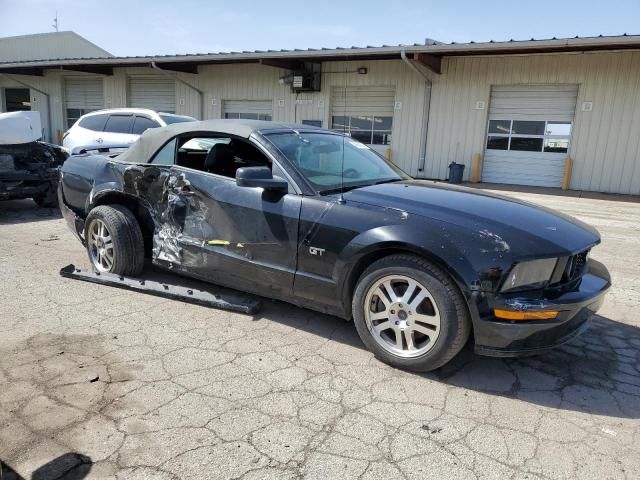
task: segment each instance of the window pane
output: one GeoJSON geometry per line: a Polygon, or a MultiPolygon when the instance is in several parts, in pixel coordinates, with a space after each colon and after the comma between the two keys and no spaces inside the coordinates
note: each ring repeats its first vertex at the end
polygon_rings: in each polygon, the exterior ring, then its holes
{"type": "Polygon", "coordinates": [[[152,120],[145,117],[136,116],[134,122],[132,133],[135,134],[142,134],[146,130],[150,128],[156,128],[160,126],[158,123],[152,120]]]}
{"type": "Polygon", "coordinates": [[[489,133],[508,134],[510,133],[511,125],[511,120],[489,120],[489,133]]]}
{"type": "Polygon", "coordinates": [[[240,113],[239,116],[240,119],[245,119],[258,120],[258,114],[254,113],[240,113]]]}
{"type": "Polygon", "coordinates": [[[361,142],[365,144],[371,144],[372,140],[372,132],[370,131],[361,131],[357,130],[353,131],[352,129],[351,134],[351,138],[352,138],[361,142]]]}
{"type": "Polygon", "coordinates": [[[224,114],[224,118],[227,119],[236,119],[240,118],[238,113],[233,113],[227,112],[224,114]]]}
{"type": "Polygon", "coordinates": [[[173,165],[174,163],[176,140],[175,138],[168,143],[159,151],[156,154],[151,163],[161,165],[173,165]]]}
{"type": "Polygon", "coordinates": [[[571,122],[548,122],[547,124],[546,135],[556,135],[569,136],[571,132],[571,122]]]}
{"type": "Polygon", "coordinates": [[[371,131],[373,123],[373,117],[355,116],[351,116],[351,130],[367,130],[371,131]]]}
{"type": "Polygon", "coordinates": [[[332,119],[332,128],[336,130],[347,131],[348,131],[349,125],[348,117],[342,116],[333,116],[332,119]]]}
{"type": "Polygon", "coordinates": [[[302,120],[302,124],[316,127],[322,127],[322,121],[320,120],[302,120]]]}
{"type": "Polygon", "coordinates": [[[391,144],[391,131],[374,131],[373,133],[372,144],[379,145],[387,145],[391,144]]]}
{"type": "Polygon", "coordinates": [[[373,128],[375,130],[391,130],[392,126],[392,117],[374,117],[374,121],[373,128]]]}
{"type": "Polygon", "coordinates": [[[555,138],[553,139],[545,139],[544,152],[565,153],[568,151],[569,138],[555,138]]]}
{"type": "Polygon", "coordinates": [[[270,121],[272,120],[272,116],[269,114],[259,114],[258,117],[259,120],[270,121]]]}
{"type": "Polygon", "coordinates": [[[534,135],[544,135],[545,125],[545,121],[525,121],[513,120],[512,132],[513,134],[534,135]]]}
{"type": "Polygon", "coordinates": [[[487,149],[502,150],[508,150],[509,138],[505,137],[489,136],[487,143],[487,149]]]}
{"type": "Polygon", "coordinates": [[[105,127],[104,131],[108,132],[117,133],[129,133],[129,126],[131,115],[111,115],[107,121],[105,127]]]}
{"type": "Polygon", "coordinates": [[[515,151],[532,151],[541,152],[542,150],[543,138],[520,138],[512,137],[511,140],[510,150],[515,151]]]}
{"type": "Polygon", "coordinates": [[[105,125],[108,115],[100,114],[102,115],[94,115],[83,118],[79,124],[80,127],[90,130],[95,131],[102,131],[105,125]]]}

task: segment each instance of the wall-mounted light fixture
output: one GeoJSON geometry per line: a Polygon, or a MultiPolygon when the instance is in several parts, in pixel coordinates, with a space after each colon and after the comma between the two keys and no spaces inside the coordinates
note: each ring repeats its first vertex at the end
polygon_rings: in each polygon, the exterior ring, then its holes
{"type": "Polygon", "coordinates": [[[357,69],[357,73],[363,75],[368,73],[368,68],[366,67],[360,67],[357,69]]]}

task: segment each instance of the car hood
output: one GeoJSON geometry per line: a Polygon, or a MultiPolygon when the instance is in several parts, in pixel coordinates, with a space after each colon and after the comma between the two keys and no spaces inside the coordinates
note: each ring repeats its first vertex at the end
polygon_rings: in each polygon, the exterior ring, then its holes
{"type": "Polygon", "coordinates": [[[430,181],[408,180],[357,188],[344,195],[346,201],[405,211],[409,214],[436,220],[470,230],[475,234],[471,237],[486,240],[506,250],[518,250],[523,256],[575,254],[600,242],[600,238],[596,229],[581,221],[553,210],[518,200],[471,188],[430,181]]]}

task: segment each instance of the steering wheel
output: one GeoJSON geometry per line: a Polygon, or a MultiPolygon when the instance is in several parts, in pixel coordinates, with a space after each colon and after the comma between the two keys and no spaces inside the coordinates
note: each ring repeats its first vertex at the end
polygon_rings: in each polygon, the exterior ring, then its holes
{"type": "Polygon", "coordinates": [[[360,175],[358,171],[356,169],[352,168],[347,168],[349,169],[344,170],[343,175],[346,178],[358,178],[360,175]]]}

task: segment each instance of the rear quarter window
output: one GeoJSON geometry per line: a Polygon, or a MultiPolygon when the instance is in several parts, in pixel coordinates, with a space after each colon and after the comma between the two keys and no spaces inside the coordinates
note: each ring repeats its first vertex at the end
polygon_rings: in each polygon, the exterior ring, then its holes
{"type": "Polygon", "coordinates": [[[133,116],[129,115],[111,115],[107,121],[104,130],[105,132],[118,133],[130,133],[130,122],[133,116]]]}
{"type": "Polygon", "coordinates": [[[86,129],[94,131],[103,131],[106,122],[109,115],[102,114],[100,115],[94,115],[88,116],[80,120],[79,126],[86,129]]]}

